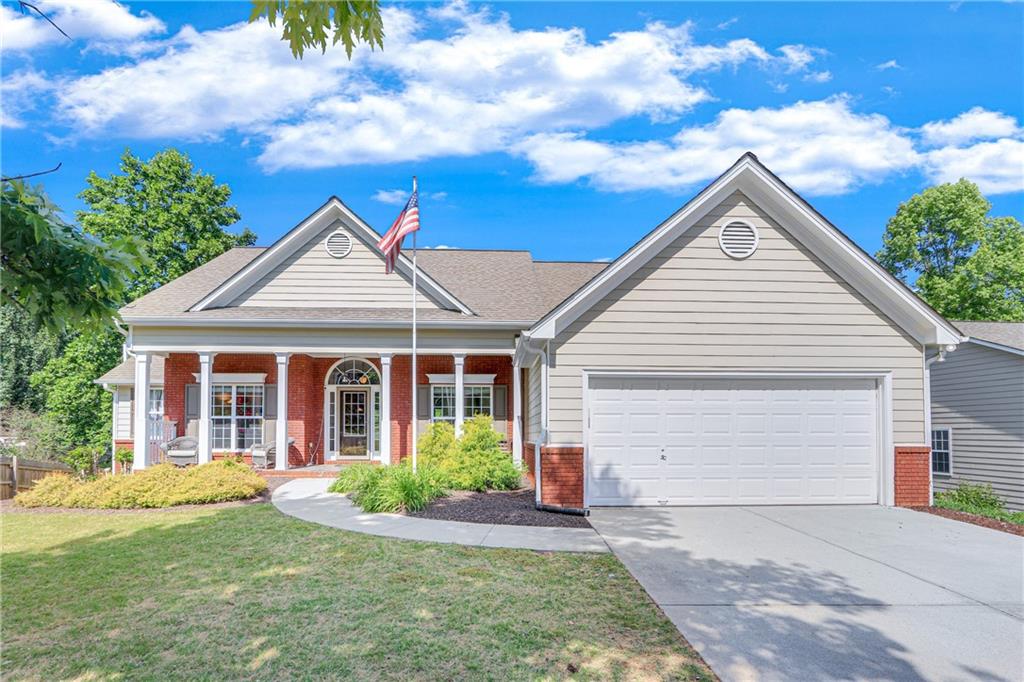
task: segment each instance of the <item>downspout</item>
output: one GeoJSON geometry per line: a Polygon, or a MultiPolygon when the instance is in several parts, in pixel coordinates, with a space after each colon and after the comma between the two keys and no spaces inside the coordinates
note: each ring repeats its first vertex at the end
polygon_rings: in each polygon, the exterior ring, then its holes
{"type": "MultiPolygon", "coordinates": [[[[944,362],[947,351],[945,348],[940,348],[937,354],[931,357],[927,356],[927,346],[924,346],[924,373],[923,378],[924,400],[925,407],[924,416],[925,444],[931,446],[931,436],[932,426],[931,411],[932,407],[930,377],[930,368],[933,363],[938,362],[944,362]]],[[[929,461],[928,472],[929,470],[929,506],[933,505],[934,501],[934,484],[932,466],[931,461],[929,461]]]]}
{"type": "Polygon", "coordinates": [[[542,504],[542,491],[541,450],[548,438],[548,364],[547,343],[544,350],[536,351],[541,361],[541,434],[534,448],[535,498],[535,505],[539,508],[542,504]]]}

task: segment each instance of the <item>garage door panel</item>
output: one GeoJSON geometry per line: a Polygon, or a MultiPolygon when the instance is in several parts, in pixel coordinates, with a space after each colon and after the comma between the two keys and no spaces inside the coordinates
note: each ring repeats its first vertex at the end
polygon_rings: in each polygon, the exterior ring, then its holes
{"type": "Polygon", "coordinates": [[[763,379],[753,380],[673,379],[616,381],[605,377],[597,384],[591,384],[592,428],[588,431],[589,501],[593,505],[666,504],[773,504],[876,503],[878,474],[876,392],[873,379],[763,379]],[[623,432],[611,433],[613,423],[623,423],[623,432]],[[618,421],[609,418],[612,412],[626,416],[618,421]],[[603,466],[616,459],[626,466],[603,466]]]}

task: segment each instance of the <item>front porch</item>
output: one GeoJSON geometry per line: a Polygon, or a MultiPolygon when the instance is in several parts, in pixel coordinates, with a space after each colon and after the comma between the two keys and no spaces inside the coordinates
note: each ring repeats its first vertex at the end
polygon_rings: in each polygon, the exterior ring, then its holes
{"type": "Polygon", "coordinates": [[[142,469],[157,460],[150,442],[155,431],[175,436],[192,436],[198,440],[198,464],[237,455],[252,463],[252,448],[274,444],[276,452],[288,454],[274,457],[274,473],[315,477],[335,475],[341,465],[358,462],[396,463],[411,454],[414,439],[434,421],[449,421],[459,433],[465,420],[479,413],[490,416],[517,463],[521,461],[518,373],[513,371],[511,354],[431,353],[417,355],[416,415],[412,403],[411,356],[394,353],[316,354],[293,352],[254,353],[137,351],[133,363],[133,396],[151,396],[150,401],[131,401],[132,423],[163,422],[162,429],[132,429],[133,467],[142,469]],[[162,359],[162,384],[156,389],[150,379],[151,366],[162,359]],[[161,392],[155,401],[151,389],[161,392]]]}

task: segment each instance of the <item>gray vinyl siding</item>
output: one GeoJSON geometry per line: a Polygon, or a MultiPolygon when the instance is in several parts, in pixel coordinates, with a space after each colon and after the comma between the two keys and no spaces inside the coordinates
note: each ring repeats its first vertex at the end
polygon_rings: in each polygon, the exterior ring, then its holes
{"type": "Polygon", "coordinates": [[[132,389],[128,386],[117,386],[117,400],[115,403],[114,421],[115,431],[115,438],[120,439],[127,439],[132,437],[132,389]]]}
{"type": "MultiPolygon", "coordinates": [[[[383,259],[338,221],[319,233],[284,261],[270,270],[232,303],[237,306],[363,308],[408,308],[411,304],[411,284],[400,274],[385,275],[383,259]],[[324,247],[325,238],[337,229],[345,231],[352,238],[352,251],[344,258],[336,258],[327,253],[324,247]]],[[[418,298],[418,308],[440,309],[436,303],[422,293],[418,298]]]]}
{"type": "Polygon", "coordinates": [[[861,371],[893,372],[894,443],[899,444],[924,444],[923,350],[915,341],[738,191],[714,208],[695,225],[574,322],[552,342],[552,366],[550,370],[550,443],[582,443],[582,369],[756,370],[861,371]],[[735,260],[722,253],[717,241],[719,227],[732,219],[746,219],[760,231],[760,248],[748,259],[735,260]]]}
{"type": "Polygon", "coordinates": [[[952,431],[952,472],[951,476],[933,475],[935,491],[949,490],[964,482],[989,484],[1013,509],[1024,510],[1024,357],[971,343],[962,345],[943,362],[931,364],[932,428],[949,427],[952,431]]]}
{"type": "Polygon", "coordinates": [[[525,435],[524,441],[535,442],[541,437],[542,419],[541,411],[542,393],[541,384],[542,374],[539,358],[535,358],[533,364],[529,365],[527,375],[528,384],[526,388],[527,392],[527,425],[528,431],[525,435]]]}

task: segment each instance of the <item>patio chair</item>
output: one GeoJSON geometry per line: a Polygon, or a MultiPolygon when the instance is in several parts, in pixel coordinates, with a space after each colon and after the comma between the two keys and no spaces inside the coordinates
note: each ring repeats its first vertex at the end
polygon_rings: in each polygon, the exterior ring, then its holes
{"type": "Polygon", "coordinates": [[[198,464],[198,448],[199,442],[197,438],[187,435],[172,440],[162,444],[160,447],[165,456],[165,461],[180,467],[198,464]]]}
{"type": "MultiPolygon", "coordinates": [[[[257,469],[271,469],[275,467],[276,463],[276,419],[269,419],[264,421],[264,426],[262,432],[262,442],[252,445],[249,450],[251,457],[253,467],[257,469]]],[[[289,447],[295,442],[293,438],[289,438],[287,442],[289,447]]]]}

